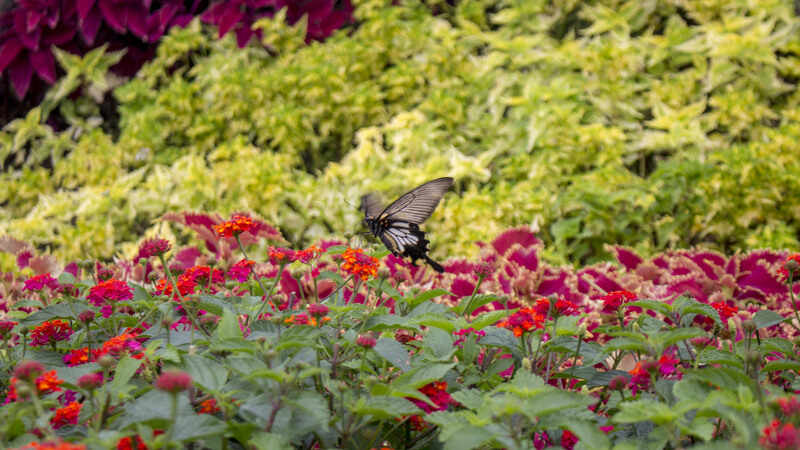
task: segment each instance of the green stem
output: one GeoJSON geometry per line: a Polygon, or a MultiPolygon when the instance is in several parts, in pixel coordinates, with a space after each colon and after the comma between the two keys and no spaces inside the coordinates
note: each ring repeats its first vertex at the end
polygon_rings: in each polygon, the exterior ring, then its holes
{"type": "MultiPolygon", "coordinates": [[[[41,402],[38,395],[36,383],[34,382],[30,385],[31,391],[31,396],[38,418],[42,419],[45,415],[41,402]]],[[[44,429],[45,433],[49,440],[54,440],[56,437],[54,431],[50,425],[49,421],[45,421],[44,425],[44,429]]]]}
{"type": "Polygon", "coordinates": [[[792,301],[793,306],[793,310],[795,317],[798,322],[798,326],[794,327],[800,330],[800,315],[800,311],[798,309],[796,301],[793,290],[794,278],[793,280],[794,270],[789,270],[789,290],[792,301]]]}
{"type": "Polygon", "coordinates": [[[467,302],[463,311],[466,320],[469,321],[470,315],[470,307],[485,277],[485,275],[481,273],[479,276],[478,281],[470,297],[467,302]]]}
{"type": "Polygon", "coordinates": [[[166,434],[166,443],[168,447],[171,443],[176,421],[177,420],[178,400],[178,393],[171,393],[171,403],[170,424],[166,434]]]}
{"type": "MultiPolygon", "coordinates": [[[[258,320],[258,318],[264,310],[265,306],[270,302],[270,299],[275,288],[280,281],[284,269],[287,263],[281,263],[275,280],[270,288],[269,292],[265,291],[259,279],[259,284],[262,288],[262,292],[266,293],[264,300],[257,311],[252,317],[256,318],[253,320],[258,320]]],[[[249,326],[250,321],[250,317],[248,317],[245,323],[246,326],[249,326]]]]}
{"type": "Polygon", "coordinates": [[[173,274],[169,269],[163,254],[159,255],[162,265],[173,287],[173,292],[178,296],[186,314],[193,326],[192,331],[196,328],[200,329],[207,337],[211,337],[211,335],[208,331],[201,327],[200,327],[192,309],[187,306],[186,300],[180,292],[173,274]]]}

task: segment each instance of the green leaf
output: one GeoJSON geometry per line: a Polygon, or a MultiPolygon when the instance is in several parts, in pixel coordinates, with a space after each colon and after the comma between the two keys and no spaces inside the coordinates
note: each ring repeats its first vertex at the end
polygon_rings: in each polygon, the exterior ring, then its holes
{"type": "Polygon", "coordinates": [[[372,416],[380,420],[387,420],[409,415],[418,414],[422,412],[417,406],[405,398],[386,396],[373,396],[368,398],[363,397],[359,398],[357,402],[351,409],[355,414],[372,416]]]}
{"type": "Polygon", "coordinates": [[[459,302],[453,309],[454,312],[459,315],[470,314],[477,309],[489,303],[500,300],[500,297],[492,294],[476,294],[470,303],[470,297],[462,297],[459,302]]]}
{"type": "Polygon", "coordinates": [[[654,341],[659,343],[663,347],[667,347],[686,340],[701,336],[705,336],[707,334],[704,330],[693,327],[688,328],[678,328],[658,333],[652,336],[651,336],[654,341]]]}
{"type": "Polygon", "coordinates": [[[476,410],[480,409],[484,403],[484,400],[482,391],[478,389],[468,389],[455,392],[450,396],[454,399],[466,407],[471,409],[476,410]]]}
{"type": "Polygon", "coordinates": [[[664,403],[648,399],[643,399],[626,402],[619,404],[619,412],[613,416],[612,420],[617,423],[635,423],[649,420],[658,425],[671,424],[680,417],[677,411],[673,410],[670,406],[664,403]]]}
{"type": "Polygon", "coordinates": [[[187,441],[207,437],[211,437],[225,432],[227,428],[226,424],[212,415],[206,414],[188,414],[186,415],[179,415],[176,421],[174,439],[180,441],[187,441]]]}
{"type": "Polygon", "coordinates": [[[31,326],[38,325],[46,321],[58,318],[71,318],[77,320],[77,316],[81,313],[90,309],[83,303],[75,302],[73,303],[60,303],[48,306],[30,315],[26,318],[20,321],[20,325],[31,326]]]}
{"type": "Polygon", "coordinates": [[[396,367],[404,371],[410,370],[410,356],[402,344],[393,339],[385,338],[379,338],[373,349],[376,353],[396,367]]]}
{"type": "Polygon", "coordinates": [[[624,308],[628,308],[632,306],[636,306],[640,307],[644,309],[648,309],[662,314],[663,315],[668,316],[672,311],[672,307],[668,304],[664,302],[653,300],[639,300],[624,304],[624,308]]]}
{"type": "Polygon", "coordinates": [[[781,315],[773,311],[769,310],[758,310],[753,317],[753,320],[755,324],[757,329],[766,328],[780,323],[785,320],[781,315]]]}
{"type": "Polygon", "coordinates": [[[709,347],[705,347],[697,356],[697,362],[700,364],[719,364],[732,365],[743,369],[743,362],[740,357],[728,351],[709,347]]]}
{"type": "Polygon", "coordinates": [[[406,298],[407,303],[411,309],[424,302],[443,295],[454,295],[448,291],[444,289],[433,289],[431,290],[422,292],[415,297],[411,298],[406,298]]]}
{"type": "Polygon", "coordinates": [[[247,444],[252,445],[258,450],[291,450],[294,448],[290,443],[287,436],[273,433],[260,432],[255,432],[247,444]]]}
{"type": "Polygon", "coordinates": [[[573,432],[579,439],[581,444],[584,448],[597,449],[606,449],[610,448],[610,441],[607,435],[599,429],[596,423],[584,420],[574,419],[562,421],[562,426],[573,432]]]}
{"type": "Polygon", "coordinates": [[[800,362],[793,360],[782,359],[768,362],[764,365],[763,370],[767,372],[770,372],[782,370],[792,370],[800,372],[800,362]]]}
{"type": "Polygon", "coordinates": [[[457,364],[455,363],[430,363],[422,366],[415,367],[402,374],[395,379],[393,386],[398,389],[414,390],[427,384],[434,381],[443,379],[445,375],[457,364]]]}
{"type": "Polygon", "coordinates": [[[481,338],[480,343],[481,345],[490,346],[497,346],[509,351],[516,357],[521,356],[520,343],[517,337],[509,330],[493,326],[482,329],[486,334],[481,338]]]}
{"type": "Polygon", "coordinates": [[[70,272],[64,271],[59,275],[57,280],[61,284],[75,284],[76,280],[74,276],[70,272]]]}
{"type": "Polygon", "coordinates": [[[642,338],[618,337],[607,342],[603,348],[604,353],[608,354],[614,351],[619,350],[637,351],[646,353],[650,353],[648,347],[642,338]]]}
{"type": "Polygon", "coordinates": [[[450,334],[438,328],[433,327],[428,329],[423,342],[431,351],[434,356],[439,359],[449,359],[456,350],[453,344],[453,340],[450,334]]]}
{"type": "Polygon", "coordinates": [[[492,325],[509,316],[512,313],[508,310],[498,310],[494,311],[490,311],[484,312],[477,316],[473,317],[471,323],[470,321],[470,326],[477,331],[479,331],[485,328],[490,325],[492,325]]]}
{"type": "Polygon", "coordinates": [[[445,443],[444,450],[454,450],[473,449],[481,447],[485,442],[491,439],[491,435],[484,429],[476,426],[468,425],[454,430],[450,430],[451,435],[445,443]]]}
{"type": "Polygon", "coordinates": [[[89,373],[93,373],[101,370],[100,366],[96,363],[92,362],[92,363],[83,364],[78,366],[70,367],[56,367],[58,377],[68,383],[73,385],[77,385],[77,379],[82,376],[89,373]]]}
{"type": "Polygon", "coordinates": [[[220,340],[237,339],[242,339],[243,335],[239,325],[237,315],[232,311],[226,310],[221,319],[215,332],[216,338],[220,340]]]}
{"type": "Polygon", "coordinates": [[[218,391],[224,386],[227,381],[229,373],[227,368],[213,360],[197,355],[188,355],[184,357],[185,369],[192,377],[195,383],[205,390],[212,392],[218,391]]]}
{"type": "Polygon", "coordinates": [[[113,392],[122,392],[142,363],[142,360],[135,359],[125,356],[117,363],[114,373],[114,378],[110,384],[110,390],[113,392]]]}

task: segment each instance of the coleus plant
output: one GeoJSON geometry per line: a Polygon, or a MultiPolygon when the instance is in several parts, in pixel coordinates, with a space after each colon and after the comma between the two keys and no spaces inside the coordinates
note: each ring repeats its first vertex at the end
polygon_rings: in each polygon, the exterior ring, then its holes
{"type": "Polygon", "coordinates": [[[111,70],[129,77],[154,55],[156,42],[173,26],[185,26],[198,14],[205,22],[218,26],[220,37],[232,30],[236,33],[238,45],[243,48],[257,32],[250,29],[255,20],[264,17],[271,17],[282,8],[287,8],[286,19],[293,24],[304,17],[308,17],[307,40],[322,40],[352,19],[352,7],[349,0],[286,1],[282,0],[246,0],[210,2],[198,0],[17,0],[10,9],[0,14],[0,75],[9,81],[17,97],[21,99],[27,95],[35,77],[47,84],[53,84],[58,77],[52,47],[82,55],[93,49],[105,45],[111,51],[126,49],[126,54],[111,70]]]}
{"type": "Polygon", "coordinates": [[[3,400],[0,410],[0,439],[7,448],[163,448],[177,444],[214,448],[243,446],[261,448],[546,448],[710,448],[721,445],[748,448],[790,449],[800,443],[799,353],[794,342],[797,309],[777,313],[783,295],[794,305],[800,255],[740,255],[719,259],[678,251],[645,260],[619,248],[622,267],[603,265],[577,270],[550,267],[535,258],[540,245],[531,229],[511,229],[487,245],[478,261],[450,260],[442,276],[392,257],[330,241],[297,250],[273,245],[259,255],[251,252],[262,239],[284,244],[279,232],[259,219],[239,213],[229,220],[213,215],[186,213],[167,218],[196,232],[206,247],[175,249],[167,239],[145,238],[134,258],[106,264],[83,260],[59,269],[55,261],[8,237],[1,242],[33,276],[7,274],[2,283],[4,317],[0,321],[3,400]],[[709,280],[732,279],[715,285],[696,273],[705,297],[666,289],[694,269],[707,274],[709,280]],[[768,291],[759,274],[782,284],[784,293],[768,291]],[[747,305],[755,295],[758,309],[747,305]]]}

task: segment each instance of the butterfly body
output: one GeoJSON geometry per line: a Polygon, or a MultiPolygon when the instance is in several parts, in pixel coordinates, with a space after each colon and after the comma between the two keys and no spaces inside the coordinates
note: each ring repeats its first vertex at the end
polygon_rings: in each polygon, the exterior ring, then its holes
{"type": "Polygon", "coordinates": [[[382,209],[380,199],[374,194],[368,194],[362,197],[361,206],[365,213],[364,223],[375,236],[381,239],[384,244],[396,257],[409,257],[416,266],[416,260],[423,259],[436,271],[443,273],[444,269],[427,255],[429,241],[425,238],[425,234],[418,226],[429,217],[438,204],[444,194],[453,185],[453,178],[446,177],[430,181],[405,194],[382,209]]]}

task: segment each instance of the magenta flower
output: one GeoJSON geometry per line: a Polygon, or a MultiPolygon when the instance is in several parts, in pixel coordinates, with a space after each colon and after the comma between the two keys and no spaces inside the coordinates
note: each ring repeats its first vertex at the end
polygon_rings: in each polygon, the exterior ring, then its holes
{"type": "Polygon", "coordinates": [[[228,271],[227,275],[229,279],[235,280],[241,283],[245,282],[248,279],[255,262],[247,259],[243,259],[232,266],[228,271]]]}
{"type": "Polygon", "coordinates": [[[46,287],[52,289],[57,289],[59,285],[58,281],[51,276],[50,273],[46,273],[34,276],[25,281],[23,290],[40,291],[46,287]]]}
{"type": "Polygon", "coordinates": [[[181,371],[164,371],[156,381],[155,386],[157,389],[175,394],[189,389],[192,385],[192,378],[188,373],[181,371]]]}
{"type": "Polygon", "coordinates": [[[129,300],[133,298],[133,292],[130,286],[126,283],[112,278],[101,282],[91,288],[87,298],[89,302],[96,306],[101,307],[101,314],[106,318],[112,314],[113,303],[123,301],[129,300]]]}
{"type": "Polygon", "coordinates": [[[144,240],[139,248],[137,255],[132,262],[137,263],[142,259],[148,259],[155,256],[163,255],[169,251],[172,245],[167,240],[158,238],[144,240]]]}

